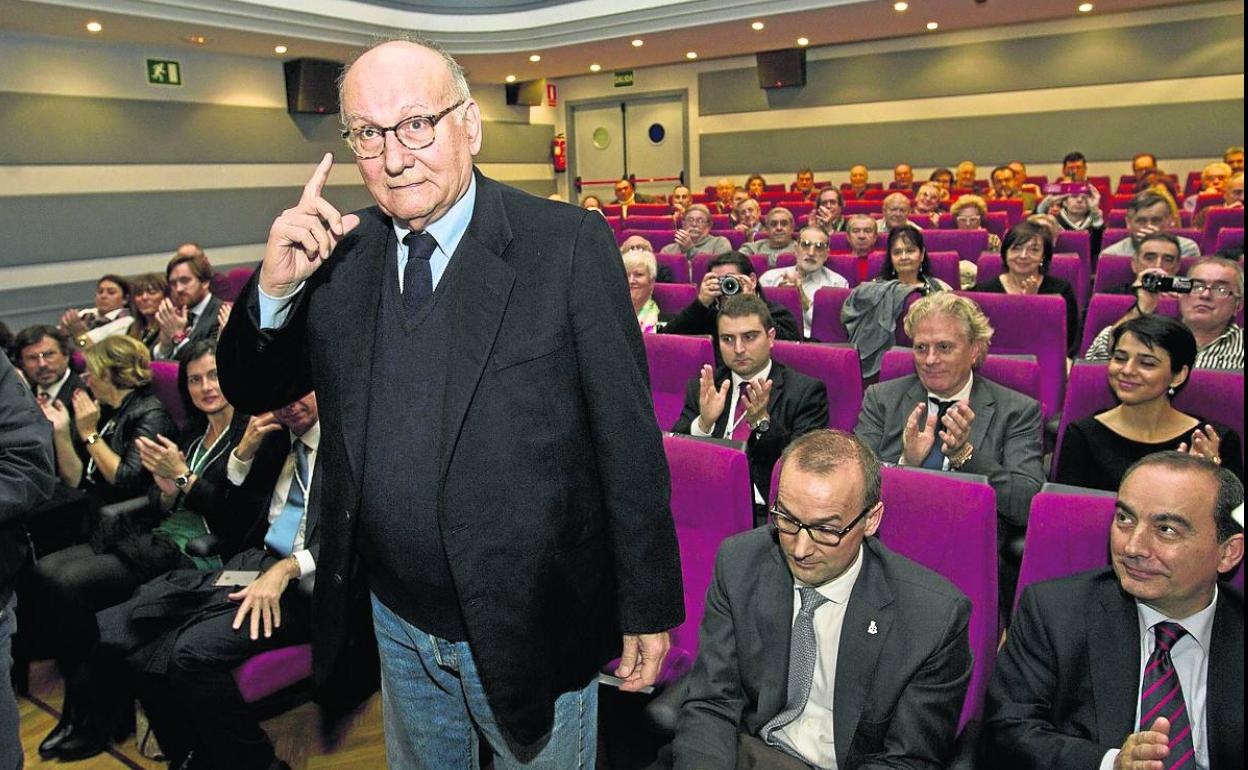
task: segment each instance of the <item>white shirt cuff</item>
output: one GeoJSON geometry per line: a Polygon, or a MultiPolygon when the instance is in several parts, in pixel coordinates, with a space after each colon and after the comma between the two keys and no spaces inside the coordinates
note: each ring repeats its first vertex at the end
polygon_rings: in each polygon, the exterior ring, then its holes
{"type": "Polygon", "coordinates": [[[300,571],[299,578],[305,577],[315,572],[316,566],[314,558],[309,550],[304,549],[293,552],[292,555],[296,560],[299,566],[300,571]]]}
{"type": "Polygon", "coordinates": [[[289,317],[294,297],[304,288],[305,282],[301,282],[291,293],[281,297],[273,297],[267,294],[257,285],[259,300],[260,329],[280,329],[285,325],[289,317]]]}
{"type": "Polygon", "coordinates": [[[1116,758],[1120,752],[1120,749],[1112,749],[1107,751],[1100,763],[1098,770],[1112,770],[1116,758]]]}
{"type": "Polygon", "coordinates": [[[706,432],[701,429],[701,424],[700,417],[695,417],[692,422],[690,428],[690,433],[692,436],[709,437],[713,435],[714,426],[712,426],[712,432],[706,432]]]}
{"type": "Polygon", "coordinates": [[[244,482],[251,469],[254,459],[247,461],[243,461],[237,457],[234,451],[231,451],[228,457],[227,464],[227,478],[230,483],[237,487],[241,486],[244,482]]]}

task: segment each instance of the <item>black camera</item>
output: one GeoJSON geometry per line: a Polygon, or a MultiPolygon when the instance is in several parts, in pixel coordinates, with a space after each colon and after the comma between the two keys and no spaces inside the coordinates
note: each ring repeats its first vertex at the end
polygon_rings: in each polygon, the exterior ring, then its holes
{"type": "Polygon", "coordinates": [[[723,296],[732,296],[740,293],[742,289],[742,284],[740,279],[733,275],[729,275],[720,278],[720,291],[723,296]]]}
{"type": "Polygon", "coordinates": [[[1189,294],[1193,291],[1192,279],[1184,277],[1154,273],[1147,273],[1141,279],[1141,287],[1151,293],[1160,293],[1167,292],[1183,294],[1189,294]]]}

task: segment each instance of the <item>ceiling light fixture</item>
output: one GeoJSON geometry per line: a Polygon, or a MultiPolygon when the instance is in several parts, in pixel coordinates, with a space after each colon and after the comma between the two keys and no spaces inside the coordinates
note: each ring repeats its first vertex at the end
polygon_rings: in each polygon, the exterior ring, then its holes
{"type": "Polygon", "coordinates": [[[518,78],[514,75],[508,75],[504,78],[506,83],[514,83],[518,78]]]}
{"type": "Polygon", "coordinates": [[[102,30],[102,24],[96,21],[91,21],[86,24],[86,28],[88,32],[93,33],[100,33],[102,30]]]}
{"type": "Polygon", "coordinates": [[[634,47],[640,47],[644,45],[644,40],[640,39],[633,39],[630,44],[634,47]]]}
{"type": "Polygon", "coordinates": [[[938,30],[939,26],[938,22],[934,21],[929,21],[926,25],[927,30],[932,31],[938,30]]]}
{"type": "Polygon", "coordinates": [[[274,48],[274,53],[279,55],[284,54],[288,51],[287,46],[278,44],[274,48]]]}
{"type": "Polygon", "coordinates": [[[538,54],[533,54],[528,57],[530,62],[535,63],[540,62],[542,57],[538,54]]]}
{"type": "Polygon", "coordinates": [[[896,2],[892,5],[894,10],[899,13],[904,12],[908,10],[909,6],[908,2],[896,2]]]}
{"type": "Polygon", "coordinates": [[[183,40],[194,45],[205,45],[208,41],[205,36],[192,34],[184,37],[183,40]]]}
{"type": "Polygon", "coordinates": [[[809,45],[809,39],[805,37],[799,37],[796,42],[799,47],[804,47],[809,45]]]}
{"type": "Polygon", "coordinates": [[[600,64],[594,63],[589,66],[590,72],[598,72],[602,69],[600,64]]]}
{"type": "Polygon", "coordinates": [[[699,55],[694,51],[688,51],[685,55],[686,58],[690,60],[697,59],[699,55]]]}
{"type": "Polygon", "coordinates": [[[1090,13],[1094,8],[1094,3],[1086,2],[1081,4],[1077,7],[1077,11],[1081,13],[1090,13]]]}
{"type": "Polygon", "coordinates": [[[762,31],[765,27],[764,22],[760,21],[756,21],[751,24],[751,28],[756,31],[762,31]]]}

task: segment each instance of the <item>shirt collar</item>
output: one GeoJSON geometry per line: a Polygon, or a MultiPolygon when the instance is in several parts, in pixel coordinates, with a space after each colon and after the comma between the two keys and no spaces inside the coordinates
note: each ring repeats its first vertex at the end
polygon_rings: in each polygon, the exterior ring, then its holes
{"type": "Polygon", "coordinates": [[[1217,337],[1204,346],[1199,349],[1203,351],[1210,348],[1233,336],[1240,332],[1240,327],[1232,320],[1224,331],[1217,337]]]}
{"type": "Polygon", "coordinates": [[[928,399],[935,399],[943,401],[947,401],[951,400],[959,402],[969,399],[974,381],[973,371],[965,386],[950,398],[945,398],[928,391],[928,399]]]}
{"type": "MultiPolygon", "coordinates": [[[[471,220],[474,209],[477,189],[474,172],[470,179],[470,183],[464,195],[440,218],[426,227],[425,231],[434,237],[438,247],[448,259],[453,255],[471,220]]],[[[407,223],[392,217],[393,229],[400,245],[411,230],[407,223]]]]}
{"type": "Polygon", "coordinates": [[[36,386],[36,393],[46,394],[50,398],[56,398],[59,394],[60,390],[66,382],[72,370],[67,366],[65,373],[54,383],[50,386],[46,387],[40,386],[36,386]]]}
{"type": "Polygon", "coordinates": [[[193,307],[188,308],[188,313],[195,313],[197,319],[201,317],[212,298],[211,292],[207,292],[202,300],[193,307]]]}
{"type": "MultiPolygon", "coordinates": [[[[846,571],[836,578],[816,588],[819,594],[835,604],[842,605],[848,601],[862,568],[864,556],[864,546],[860,542],[854,561],[846,571]]],[[[795,589],[809,586],[805,582],[795,579],[794,584],[795,589]]]]}
{"type": "Polygon", "coordinates": [[[1136,601],[1141,636],[1152,632],[1151,629],[1159,622],[1168,621],[1180,624],[1198,644],[1205,653],[1209,651],[1218,596],[1218,587],[1215,583],[1212,600],[1205,608],[1185,618],[1170,618],[1143,602],[1136,601]]]}
{"type": "MultiPolygon", "coordinates": [[[[771,371],[773,362],[769,360],[765,367],[752,377],[751,381],[761,382],[767,380],[771,371]]],[[[739,389],[744,379],[735,372],[731,373],[732,384],[734,389],[739,389]]]]}
{"type": "Polygon", "coordinates": [[[310,451],[314,452],[318,450],[321,432],[319,420],[301,436],[297,436],[291,432],[291,437],[292,441],[300,441],[305,444],[310,451]]]}

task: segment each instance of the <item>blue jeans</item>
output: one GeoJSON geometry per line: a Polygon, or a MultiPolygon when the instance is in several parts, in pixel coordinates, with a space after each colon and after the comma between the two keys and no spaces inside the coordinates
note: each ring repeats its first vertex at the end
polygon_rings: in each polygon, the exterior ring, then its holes
{"type": "Polygon", "coordinates": [[[478,768],[478,730],[495,754],[495,770],[556,770],[593,769],[596,752],[597,714],[597,681],[593,679],[585,689],[563,693],[556,701],[553,728],[544,741],[531,747],[515,744],[503,734],[487,701],[468,642],[450,642],[426,633],[404,620],[372,596],[373,617],[380,656],[384,731],[388,764],[391,770],[464,770],[478,768]]]}
{"type": "Polygon", "coordinates": [[[16,596],[9,599],[8,605],[0,608],[0,770],[22,770],[24,759],[20,738],[18,708],[11,685],[10,674],[12,664],[11,649],[11,640],[16,630],[16,621],[14,613],[16,605],[16,596]]]}

